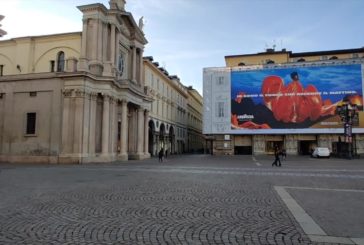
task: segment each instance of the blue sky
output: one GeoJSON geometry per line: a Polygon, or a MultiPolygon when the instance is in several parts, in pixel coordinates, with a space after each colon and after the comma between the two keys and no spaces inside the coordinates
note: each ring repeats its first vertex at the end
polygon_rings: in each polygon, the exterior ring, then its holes
{"type": "MultiPolygon", "coordinates": [[[[142,15],[146,21],[144,31],[149,42],[145,49],[145,56],[152,56],[171,74],[175,74],[180,77],[183,84],[192,86],[202,93],[202,67],[220,67],[225,65],[224,55],[257,53],[275,45],[276,49],[286,49],[295,52],[317,51],[337,49],[358,48],[364,46],[364,37],[362,27],[364,20],[364,1],[360,0],[127,0],[126,10],[132,13],[137,22],[142,15]]],[[[108,7],[108,0],[0,0],[0,14],[5,15],[5,19],[1,22],[2,28],[9,33],[0,40],[22,36],[37,35],[77,31],[81,31],[81,13],[75,6],[99,2],[108,7]]]]}

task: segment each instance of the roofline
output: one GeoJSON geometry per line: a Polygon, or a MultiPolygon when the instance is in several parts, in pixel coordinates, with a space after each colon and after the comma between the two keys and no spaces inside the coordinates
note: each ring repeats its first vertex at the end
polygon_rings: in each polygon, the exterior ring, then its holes
{"type": "Polygon", "coordinates": [[[348,49],[333,50],[321,51],[307,52],[293,53],[289,56],[292,57],[311,56],[331,55],[336,54],[340,54],[355,53],[359,53],[364,52],[364,47],[360,48],[350,49],[348,49]]]}
{"type": "Polygon", "coordinates": [[[188,95],[188,89],[183,84],[180,80],[178,76],[176,75],[168,75],[168,76],[159,69],[159,67],[157,67],[148,59],[143,57],[143,62],[149,64],[149,66],[160,74],[167,80],[172,82],[171,84],[177,88],[177,89],[181,91],[181,94],[185,94],[186,95],[185,97],[189,96],[188,95]],[[179,84],[184,88],[187,90],[185,91],[177,86],[178,85],[173,84],[173,81],[175,81],[179,84]],[[178,80],[172,78],[170,77],[176,76],[178,80]]]}
{"type": "Polygon", "coordinates": [[[357,53],[364,52],[364,47],[360,48],[348,49],[330,50],[324,51],[302,52],[294,53],[291,51],[283,51],[263,52],[252,54],[231,55],[229,55],[225,56],[225,59],[228,58],[247,57],[252,56],[267,55],[284,54],[288,54],[290,58],[291,57],[313,56],[329,55],[334,54],[338,54],[357,53]]]}
{"type": "Polygon", "coordinates": [[[29,36],[14,37],[9,39],[0,40],[0,42],[7,41],[9,41],[21,39],[37,38],[50,37],[62,36],[73,35],[82,34],[82,32],[80,31],[78,32],[73,32],[63,33],[47,34],[43,35],[29,36]]]}
{"type": "Polygon", "coordinates": [[[270,54],[268,55],[281,54],[287,54],[292,52],[290,51],[276,51],[272,52],[262,52],[253,54],[249,54],[235,55],[228,55],[224,57],[226,58],[243,57],[254,56],[261,55],[265,55],[270,54]]]}

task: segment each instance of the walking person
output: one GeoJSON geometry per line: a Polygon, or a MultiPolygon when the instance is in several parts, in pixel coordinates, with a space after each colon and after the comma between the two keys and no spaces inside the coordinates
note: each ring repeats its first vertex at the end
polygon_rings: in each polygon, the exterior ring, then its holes
{"type": "Polygon", "coordinates": [[[163,162],[164,150],[162,147],[161,150],[160,150],[158,155],[159,157],[159,162],[163,162]]]}
{"type": "Polygon", "coordinates": [[[287,154],[286,155],[286,150],[284,149],[281,150],[282,160],[286,160],[287,154]]]}
{"type": "Polygon", "coordinates": [[[274,154],[275,156],[275,160],[272,164],[272,166],[277,166],[281,166],[281,162],[279,156],[280,154],[278,153],[280,153],[277,147],[274,154]],[[279,162],[279,165],[278,164],[279,162]]]}

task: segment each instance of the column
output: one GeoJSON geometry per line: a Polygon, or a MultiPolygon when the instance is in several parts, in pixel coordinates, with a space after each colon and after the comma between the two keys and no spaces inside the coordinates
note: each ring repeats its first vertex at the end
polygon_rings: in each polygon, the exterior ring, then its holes
{"type": "Polygon", "coordinates": [[[113,133],[112,137],[114,142],[113,147],[113,151],[112,149],[113,155],[113,156],[117,156],[118,150],[118,129],[119,111],[119,104],[117,98],[115,101],[114,122],[113,133]]]}
{"type": "Polygon", "coordinates": [[[98,20],[97,23],[97,32],[98,36],[97,41],[97,58],[98,62],[102,63],[102,52],[107,50],[103,50],[102,46],[103,42],[103,37],[104,39],[103,32],[103,24],[102,20],[98,20]]]}
{"type": "Polygon", "coordinates": [[[110,98],[108,95],[104,95],[103,102],[103,108],[102,127],[102,155],[107,155],[109,151],[109,127],[110,109],[110,98]]]}
{"type": "Polygon", "coordinates": [[[83,112],[83,116],[82,139],[82,152],[83,156],[85,156],[89,157],[90,155],[89,148],[90,134],[90,130],[91,120],[90,122],[91,116],[91,108],[92,94],[88,92],[85,92],[84,99],[83,112]]]}
{"type": "Polygon", "coordinates": [[[87,45],[87,27],[88,19],[83,19],[83,26],[82,39],[81,56],[82,57],[86,57],[87,45]]]}
{"type": "Polygon", "coordinates": [[[84,110],[83,112],[84,106],[84,98],[85,92],[81,90],[76,90],[75,93],[75,104],[74,117],[73,144],[73,153],[78,154],[76,155],[81,156],[82,148],[82,142],[83,138],[82,137],[84,125],[83,116],[84,118],[84,110]]]}
{"type": "Polygon", "coordinates": [[[102,42],[102,52],[103,50],[102,58],[102,62],[106,62],[109,61],[108,55],[110,42],[109,38],[108,27],[107,23],[102,23],[103,28],[102,33],[103,31],[102,37],[103,35],[102,42]]]}
{"type": "Polygon", "coordinates": [[[87,33],[88,25],[88,19],[83,19],[83,23],[82,38],[81,49],[81,53],[78,65],[79,66],[78,69],[82,71],[87,71],[88,69],[87,56],[86,58],[87,50],[87,39],[88,31],[87,33]]]}
{"type": "Polygon", "coordinates": [[[91,102],[90,109],[90,119],[89,138],[89,152],[90,156],[94,156],[95,154],[96,144],[95,146],[96,136],[96,117],[97,99],[97,93],[91,93],[91,99],[90,104],[91,102]]]}
{"type": "Polygon", "coordinates": [[[136,48],[134,45],[132,48],[132,81],[136,82],[136,48]]]}
{"type": "Polygon", "coordinates": [[[122,100],[121,105],[121,124],[120,133],[121,137],[120,142],[120,149],[119,158],[122,160],[128,160],[127,148],[128,142],[128,118],[127,102],[126,100],[122,100]]]}
{"type": "Polygon", "coordinates": [[[139,67],[139,82],[143,89],[144,86],[143,71],[143,49],[139,49],[139,65],[138,63],[139,67]]]}
{"type": "Polygon", "coordinates": [[[110,58],[112,66],[115,66],[115,47],[116,49],[115,44],[116,43],[115,28],[116,28],[114,24],[112,24],[111,27],[111,41],[110,48],[111,46],[110,58]]]}
{"type": "Polygon", "coordinates": [[[139,155],[143,154],[144,140],[144,132],[143,128],[144,124],[144,110],[141,108],[140,107],[137,111],[138,115],[137,116],[137,122],[138,126],[137,131],[137,154],[139,155]]]}
{"type": "Polygon", "coordinates": [[[149,150],[148,145],[149,147],[149,111],[147,110],[145,110],[144,125],[144,154],[149,158],[150,155],[148,151],[149,150]]]}
{"type": "Polygon", "coordinates": [[[103,54],[103,76],[114,76],[112,75],[116,73],[114,71],[115,65],[114,67],[115,57],[115,26],[113,25],[110,26],[110,36],[109,33],[109,27],[108,25],[103,23],[103,37],[102,42],[103,40],[103,46],[102,50],[103,54]]]}
{"type": "Polygon", "coordinates": [[[160,140],[159,142],[160,137],[159,133],[155,132],[156,133],[152,136],[155,138],[155,145],[154,150],[155,150],[154,154],[157,156],[160,148],[160,140]]]}
{"type": "Polygon", "coordinates": [[[89,49],[90,52],[91,50],[92,57],[92,61],[95,62],[98,58],[98,20],[96,19],[92,19],[93,29],[93,33],[92,39],[93,37],[93,42],[94,46],[93,49],[89,49]]]}
{"type": "Polygon", "coordinates": [[[110,145],[110,151],[109,151],[113,156],[115,143],[116,142],[115,139],[115,120],[116,114],[115,116],[116,106],[116,102],[114,98],[111,98],[110,101],[110,137],[109,141],[110,145]]]}

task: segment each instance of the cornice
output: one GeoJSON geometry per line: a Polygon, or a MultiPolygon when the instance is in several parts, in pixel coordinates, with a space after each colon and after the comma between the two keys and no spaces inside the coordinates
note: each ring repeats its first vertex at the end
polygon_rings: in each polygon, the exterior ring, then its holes
{"type": "Polygon", "coordinates": [[[105,15],[108,11],[108,10],[103,4],[99,3],[95,3],[95,4],[84,5],[78,6],[77,7],[80,11],[84,13],[88,12],[92,12],[94,11],[101,10],[105,15]]]}

